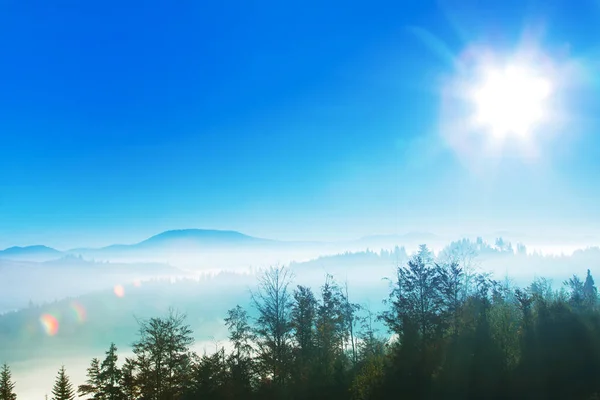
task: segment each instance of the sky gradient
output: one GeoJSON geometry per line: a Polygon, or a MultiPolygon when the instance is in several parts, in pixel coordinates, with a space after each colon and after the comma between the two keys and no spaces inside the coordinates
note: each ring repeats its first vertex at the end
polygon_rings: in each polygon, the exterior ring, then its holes
{"type": "Polygon", "coordinates": [[[419,1],[318,2],[246,1],[215,2],[115,1],[92,2],[11,0],[0,3],[0,248],[41,243],[61,248],[136,242],[166,229],[191,228],[235,229],[251,235],[284,239],[346,239],[372,234],[402,233],[413,230],[455,233],[504,229],[525,232],[543,230],[595,232],[600,222],[600,135],[600,77],[600,46],[600,3],[582,0],[576,5],[566,1],[441,2],[419,1]],[[472,42],[480,42],[493,49],[510,52],[529,25],[544,29],[543,45],[549,52],[562,54],[584,66],[590,75],[567,97],[569,122],[542,150],[541,160],[526,162],[508,151],[483,174],[474,173],[440,137],[440,85],[453,71],[447,56],[459,53],[472,42]]]}

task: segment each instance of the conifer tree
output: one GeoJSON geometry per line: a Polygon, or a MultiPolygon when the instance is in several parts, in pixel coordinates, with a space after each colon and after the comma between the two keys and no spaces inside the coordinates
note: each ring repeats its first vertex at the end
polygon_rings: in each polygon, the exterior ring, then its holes
{"type": "Polygon", "coordinates": [[[99,373],[99,379],[100,381],[102,398],[108,400],[120,400],[125,398],[124,394],[121,387],[122,374],[117,365],[118,357],[116,353],[117,349],[115,344],[111,343],[109,350],[107,351],[105,360],[102,362],[99,373]]]}
{"type": "Polygon", "coordinates": [[[0,400],[16,400],[16,395],[14,392],[15,387],[15,383],[12,381],[12,377],[10,369],[5,363],[0,371],[0,400]]]}
{"type": "Polygon", "coordinates": [[[52,400],[75,400],[75,392],[73,386],[68,377],[65,370],[64,366],[62,366],[58,373],[57,380],[56,378],[55,384],[52,390],[52,400]]]}
{"type": "Polygon", "coordinates": [[[325,283],[321,289],[321,298],[317,309],[316,322],[316,326],[318,350],[318,362],[320,369],[320,376],[323,382],[329,384],[333,378],[334,369],[336,361],[343,351],[344,337],[345,333],[344,328],[344,312],[343,307],[345,303],[340,288],[333,280],[332,276],[328,275],[325,283]]]}
{"type": "Polygon", "coordinates": [[[87,370],[87,378],[86,382],[78,387],[78,396],[86,396],[91,395],[90,399],[100,399],[100,361],[96,358],[92,358],[90,366],[87,370]]]}
{"type": "Polygon", "coordinates": [[[598,291],[595,285],[595,282],[588,268],[586,279],[583,286],[583,295],[585,302],[588,307],[592,307],[596,305],[598,298],[598,291]]]}
{"type": "Polygon", "coordinates": [[[317,301],[311,289],[307,287],[299,285],[294,292],[294,301],[291,312],[291,323],[293,330],[296,347],[296,357],[300,364],[308,363],[314,355],[316,341],[315,326],[317,307],[317,301]]]}
{"type": "Polygon", "coordinates": [[[138,399],[140,392],[136,377],[136,369],[139,364],[144,365],[144,363],[134,359],[126,358],[124,363],[121,369],[121,380],[120,384],[124,397],[129,400],[138,399]]]}

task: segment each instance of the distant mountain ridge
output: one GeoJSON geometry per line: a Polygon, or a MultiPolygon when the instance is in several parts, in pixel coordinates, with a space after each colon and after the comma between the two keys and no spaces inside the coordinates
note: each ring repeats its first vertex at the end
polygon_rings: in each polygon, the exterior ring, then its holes
{"type": "Polygon", "coordinates": [[[173,230],[166,231],[151,237],[133,246],[162,245],[169,242],[186,240],[191,241],[200,241],[211,244],[224,243],[257,243],[261,242],[268,243],[274,243],[277,241],[266,239],[258,238],[246,235],[236,231],[224,230],[187,229],[173,230]]]}
{"type": "Polygon", "coordinates": [[[22,260],[31,260],[36,261],[62,257],[65,253],[50,247],[42,245],[34,245],[25,247],[15,246],[0,251],[0,259],[5,258],[5,259],[22,260]]]}
{"type": "Polygon", "coordinates": [[[403,242],[424,242],[439,239],[436,235],[429,233],[412,232],[402,235],[376,235],[364,237],[356,240],[338,242],[298,241],[282,241],[251,236],[231,230],[191,229],[166,230],[140,242],[131,244],[116,244],[99,248],[76,248],[65,251],[61,251],[45,246],[12,247],[0,252],[0,258],[37,261],[50,261],[70,255],[101,259],[105,258],[126,256],[136,253],[144,252],[193,251],[218,250],[238,248],[273,250],[280,250],[309,247],[325,248],[334,246],[351,250],[357,247],[376,247],[380,245],[387,247],[391,244],[403,245],[403,242]]]}

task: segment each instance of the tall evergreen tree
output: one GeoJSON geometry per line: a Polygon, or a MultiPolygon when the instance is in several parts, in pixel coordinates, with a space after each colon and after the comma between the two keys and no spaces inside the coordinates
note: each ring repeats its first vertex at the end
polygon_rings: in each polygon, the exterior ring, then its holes
{"type": "Polygon", "coordinates": [[[464,287],[465,285],[463,269],[455,260],[445,265],[436,264],[437,272],[437,281],[441,304],[446,318],[446,324],[450,329],[451,335],[458,336],[460,325],[460,312],[464,298],[464,287]]]}
{"type": "Polygon", "coordinates": [[[15,384],[12,380],[12,375],[9,367],[7,364],[3,364],[2,368],[0,371],[0,400],[16,400],[17,397],[14,391],[15,389],[15,384]]]}
{"type": "Polygon", "coordinates": [[[145,365],[145,363],[138,359],[137,362],[134,359],[126,358],[124,363],[121,369],[121,380],[120,385],[125,398],[129,400],[134,400],[139,398],[140,394],[140,389],[137,382],[136,371],[138,365],[145,365]]]}
{"type": "Polygon", "coordinates": [[[75,391],[71,382],[69,378],[66,374],[64,366],[62,366],[59,371],[55,384],[52,390],[52,400],[75,400],[75,391]]]}
{"type": "Polygon", "coordinates": [[[345,312],[344,307],[345,303],[339,286],[335,283],[330,275],[328,275],[325,283],[321,289],[321,299],[317,309],[316,330],[317,345],[319,373],[322,383],[326,385],[331,383],[336,362],[343,352],[343,348],[345,336],[345,312]]]}
{"type": "Polygon", "coordinates": [[[420,246],[419,244],[419,249],[416,254],[416,258],[419,258],[423,264],[430,267],[434,260],[434,256],[431,250],[425,244],[421,244],[420,246]]]}
{"type": "Polygon", "coordinates": [[[225,352],[223,348],[219,348],[215,353],[209,355],[205,354],[198,361],[193,369],[193,374],[190,387],[184,399],[194,399],[213,400],[243,398],[248,398],[242,395],[249,395],[243,392],[241,397],[232,396],[227,385],[230,381],[230,375],[227,366],[225,352]]]}
{"type": "MultiPolygon", "coordinates": [[[[439,328],[441,308],[443,304],[439,289],[439,280],[438,271],[420,256],[415,256],[408,262],[407,266],[398,268],[398,279],[387,303],[391,307],[382,314],[382,318],[392,332],[402,337],[408,323],[416,328],[421,341],[428,342],[432,340],[439,328]]],[[[420,254],[426,251],[421,249],[420,254]]]]}
{"type": "Polygon", "coordinates": [[[99,375],[101,393],[104,400],[121,400],[126,398],[121,387],[122,374],[117,365],[118,360],[116,344],[112,343],[106,353],[106,357],[100,366],[99,375]]]}
{"type": "Polygon", "coordinates": [[[294,292],[294,301],[291,313],[291,323],[297,348],[297,360],[301,363],[309,362],[314,354],[315,344],[315,326],[317,301],[312,291],[309,287],[299,285],[294,292]]]}
{"type": "Polygon", "coordinates": [[[594,307],[597,303],[598,299],[598,291],[595,285],[594,280],[589,269],[588,268],[586,279],[583,286],[583,295],[586,306],[590,307],[594,307]]]}
{"type": "Polygon", "coordinates": [[[87,370],[87,378],[86,382],[78,387],[78,392],[79,396],[92,396],[88,399],[101,399],[102,397],[101,391],[100,372],[100,361],[96,358],[92,358],[90,366],[87,370]]]}

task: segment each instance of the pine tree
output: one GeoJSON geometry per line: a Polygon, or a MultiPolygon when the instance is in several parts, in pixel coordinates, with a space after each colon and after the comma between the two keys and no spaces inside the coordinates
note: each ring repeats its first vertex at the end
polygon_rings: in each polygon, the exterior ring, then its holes
{"type": "Polygon", "coordinates": [[[58,375],[54,386],[52,390],[52,400],[75,400],[75,392],[73,386],[68,377],[65,370],[64,366],[62,366],[58,373],[58,375]]]}
{"type": "Polygon", "coordinates": [[[391,307],[383,313],[381,317],[391,331],[401,339],[406,330],[416,328],[423,344],[430,342],[436,336],[440,323],[440,317],[443,303],[439,288],[439,270],[427,263],[421,255],[426,253],[426,248],[421,248],[419,253],[408,262],[406,267],[399,267],[397,271],[398,277],[394,288],[390,294],[387,302],[391,307]]]}
{"type": "Polygon", "coordinates": [[[117,349],[115,344],[112,342],[109,349],[106,353],[106,358],[102,363],[100,368],[99,375],[100,385],[102,398],[108,400],[120,400],[126,398],[121,387],[122,374],[117,365],[118,357],[116,353],[117,349]]]}
{"type": "Polygon", "coordinates": [[[293,293],[294,301],[291,309],[290,320],[294,339],[293,356],[294,361],[293,370],[293,392],[300,398],[310,398],[309,394],[311,390],[312,376],[314,375],[316,358],[316,323],[317,301],[312,291],[309,287],[299,285],[293,293]]]}
{"type": "Polygon", "coordinates": [[[331,384],[333,377],[336,362],[343,352],[343,348],[345,336],[345,323],[344,306],[345,302],[339,286],[335,283],[330,275],[328,275],[325,283],[321,289],[321,300],[318,305],[316,317],[316,336],[318,348],[318,363],[320,370],[319,374],[323,384],[331,384]]]}
{"type": "Polygon", "coordinates": [[[598,291],[595,285],[595,283],[589,269],[587,271],[587,276],[585,282],[583,286],[583,295],[585,303],[588,307],[592,307],[596,305],[598,298],[598,291]]]}
{"type": "MultiPolygon", "coordinates": [[[[230,378],[229,372],[227,368],[224,349],[220,348],[214,353],[210,355],[204,354],[198,361],[194,367],[194,375],[192,381],[192,386],[189,394],[186,399],[215,399],[231,398],[225,395],[228,390],[227,384],[230,378]]],[[[243,396],[233,397],[234,398],[248,398],[243,396]]]]}
{"type": "Polygon", "coordinates": [[[0,400],[16,400],[16,395],[14,392],[15,384],[12,380],[11,372],[7,364],[4,364],[0,372],[0,400]]]}
{"type": "Polygon", "coordinates": [[[297,349],[296,357],[301,364],[308,363],[313,355],[316,341],[315,334],[315,326],[317,302],[311,289],[304,286],[298,286],[294,293],[294,302],[291,313],[291,322],[297,349]]]}
{"type": "Polygon", "coordinates": [[[143,363],[139,363],[135,360],[128,358],[126,358],[124,363],[121,369],[121,380],[120,385],[125,398],[129,400],[137,399],[141,393],[137,384],[136,373],[136,369],[139,364],[145,364],[143,363]]]}
{"type": "Polygon", "coordinates": [[[416,256],[420,259],[425,266],[430,267],[433,262],[434,256],[432,252],[425,244],[421,244],[420,246],[419,244],[419,249],[416,256]]]}
{"type": "Polygon", "coordinates": [[[101,399],[100,390],[100,363],[98,359],[94,358],[91,362],[90,366],[87,370],[87,378],[86,382],[78,387],[78,392],[79,396],[84,396],[91,395],[90,399],[101,399]]]}
{"type": "Polygon", "coordinates": [[[453,261],[445,265],[436,264],[438,288],[445,316],[447,320],[446,324],[450,329],[452,335],[457,336],[459,329],[459,313],[463,302],[462,293],[464,293],[464,274],[463,270],[458,263],[453,261]]]}

